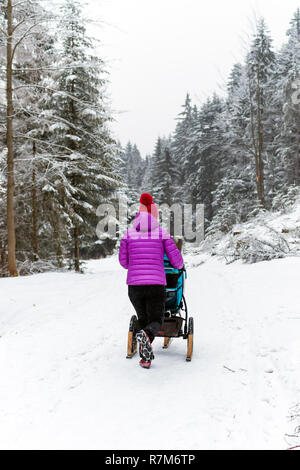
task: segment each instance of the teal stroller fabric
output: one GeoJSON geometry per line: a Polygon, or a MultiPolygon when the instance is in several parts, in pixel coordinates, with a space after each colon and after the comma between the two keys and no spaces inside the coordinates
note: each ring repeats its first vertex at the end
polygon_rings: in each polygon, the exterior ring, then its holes
{"type": "Polygon", "coordinates": [[[167,282],[166,291],[166,301],[165,310],[174,313],[178,311],[182,303],[182,299],[184,291],[184,281],[186,277],[186,272],[182,270],[175,269],[170,263],[166,254],[164,256],[164,266],[166,277],[167,282]]]}

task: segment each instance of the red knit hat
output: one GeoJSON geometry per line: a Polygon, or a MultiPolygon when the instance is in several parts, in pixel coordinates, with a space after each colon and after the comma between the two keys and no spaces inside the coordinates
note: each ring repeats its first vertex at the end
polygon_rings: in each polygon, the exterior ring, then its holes
{"type": "Polygon", "coordinates": [[[146,212],[151,213],[151,215],[157,219],[158,219],[158,215],[159,216],[157,207],[154,202],[152,195],[151,195],[147,193],[143,193],[140,198],[140,203],[141,203],[140,207],[139,212],[146,212]]]}

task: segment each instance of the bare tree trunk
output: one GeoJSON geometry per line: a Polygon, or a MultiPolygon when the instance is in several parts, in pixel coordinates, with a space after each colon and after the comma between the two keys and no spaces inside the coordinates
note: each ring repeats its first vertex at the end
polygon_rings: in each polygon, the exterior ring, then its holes
{"type": "MultiPolygon", "coordinates": [[[[80,258],[79,237],[79,229],[78,224],[75,220],[74,227],[74,262],[75,272],[80,272],[80,258]]],[[[70,106],[70,110],[71,116],[73,117],[73,121],[74,123],[76,119],[76,115],[73,98],[71,98],[70,106]]],[[[74,83],[74,79],[72,82],[71,88],[72,96],[74,96],[75,88],[74,83]]],[[[77,179],[75,174],[73,177],[73,185],[76,189],[77,182],[77,179]]],[[[73,35],[72,38],[72,49],[74,46],[73,35]]],[[[74,146],[75,149],[76,147],[74,143],[73,142],[70,147],[74,146]]]]}
{"type": "Polygon", "coordinates": [[[63,254],[60,237],[59,221],[59,217],[55,209],[53,217],[53,221],[52,226],[53,224],[55,242],[56,248],[56,255],[58,267],[62,268],[63,264],[63,254]]]}
{"type": "Polygon", "coordinates": [[[256,95],[257,103],[257,116],[255,113],[253,102],[253,94],[251,89],[250,78],[249,79],[249,89],[250,111],[251,135],[253,149],[253,153],[255,158],[256,178],[257,197],[262,207],[265,207],[264,192],[264,173],[263,154],[262,156],[263,148],[263,138],[261,98],[261,94],[259,76],[257,75],[256,95]]]}
{"type": "Polygon", "coordinates": [[[78,272],[80,271],[80,260],[79,241],[79,233],[78,226],[79,225],[75,224],[74,231],[75,253],[74,251],[75,265],[75,271],[78,272]]]}
{"type": "Polygon", "coordinates": [[[300,181],[299,174],[299,166],[300,148],[300,134],[299,125],[297,122],[296,146],[295,162],[294,179],[294,184],[298,186],[299,186],[300,181]]]}
{"type": "Polygon", "coordinates": [[[14,172],[14,160],[13,137],[13,115],[14,111],[13,106],[12,83],[12,44],[13,24],[12,0],[8,0],[7,7],[7,54],[6,79],[7,117],[7,211],[8,255],[8,270],[10,276],[18,276],[18,273],[16,265],[16,244],[15,227],[14,204],[14,189],[15,185],[14,172]]]}
{"type": "Polygon", "coordinates": [[[5,243],[0,240],[0,273],[2,273],[2,275],[5,271],[5,243]]]}
{"type": "Polygon", "coordinates": [[[259,73],[258,71],[257,78],[257,117],[258,137],[257,135],[258,140],[257,151],[258,149],[257,156],[257,181],[258,197],[262,207],[265,207],[264,188],[264,174],[263,151],[263,136],[262,113],[262,105],[259,73]]]}
{"type": "Polygon", "coordinates": [[[35,143],[33,143],[33,159],[32,180],[32,246],[34,258],[35,262],[38,258],[38,243],[37,222],[37,199],[36,178],[35,162],[36,148],[35,143]]]}
{"type": "MultiPolygon", "coordinates": [[[[74,261],[75,271],[78,272],[80,271],[80,258],[79,239],[79,228],[77,223],[75,220],[74,227],[74,261]]],[[[75,175],[73,177],[73,184],[75,188],[77,184],[77,179],[75,175]]]]}

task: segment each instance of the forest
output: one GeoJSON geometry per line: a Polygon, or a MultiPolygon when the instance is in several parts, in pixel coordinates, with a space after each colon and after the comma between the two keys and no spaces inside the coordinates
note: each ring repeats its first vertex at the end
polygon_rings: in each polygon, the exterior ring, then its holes
{"type": "Polygon", "coordinates": [[[165,456],[170,464],[202,450],[300,450],[299,356],[300,289],[300,10],[294,0],[283,2],[256,0],[274,31],[259,14],[245,41],[239,38],[240,18],[249,14],[254,1],[201,2],[192,0],[88,0],[0,0],[0,450],[100,450],[103,456],[139,455],[142,466],[148,455],[165,456]],[[222,85],[212,81],[209,94],[204,83],[214,79],[210,71],[224,54],[227,63],[222,85]],[[150,193],[158,209],[152,218],[140,204],[142,193],[150,193]],[[174,239],[178,218],[184,229],[183,239],[174,239]],[[118,53],[126,65],[111,66],[118,53]],[[106,38],[102,21],[114,30],[106,38]],[[169,209],[170,230],[163,217],[169,209]],[[238,41],[244,52],[238,56],[238,41]],[[114,46],[106,46],[109,37],[114,46]]]}
{"type": "Polygon", "coordinates": [[[96,210],[100,203],[114,203],[122,193],[130,203],[137,202],[141,192],[151,192],[158,204],[205,204],[205,233],[207,239],[230,232],[234,226],[273,211],[284,210],[299,198],[300,168],[299,156],[300,134],[300,8],[295,12],[287,28],[286,40],[278,51],[273,48],[271,35],[264,19],[260,18],[243,62],[234,64],[226,86],[226,97],[215,93],[203,103],[193,103],[188,91],[177,117],[176,127],[169,136],[159,136],[153,144],[153,155],[142,156],[135,142],[135,136],[123,146],[111,131],[111,123],[116,118],[111,111],[107,93],[109,78],[105,62],[95,51],[98,42],[89,35],[89,19],[85,17],[81,0],[63,0],[60,10],[53,14],[42,1],[34,0],[21,1],[5,0],[0,7],[0,276],[14,276],[59,268],[81,270],[81,259],[105,257],[113,252],[118,240],[99,240],[96,233],[97,219],[96,210]]]}

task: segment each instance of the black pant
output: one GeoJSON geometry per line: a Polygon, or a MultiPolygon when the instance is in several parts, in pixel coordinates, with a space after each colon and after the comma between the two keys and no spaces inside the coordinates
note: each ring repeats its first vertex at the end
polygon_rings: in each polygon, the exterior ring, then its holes
{"type": "Polygon", "coordinates": [[[138,318],[138,323],[137,330],[143,329],[148,335],[151,342],[153,341],[162,324],[165,310],[166,292],[165,286],[161,285],[128,285],[128,293],[130,300],[136,311],[138,318]]]}

